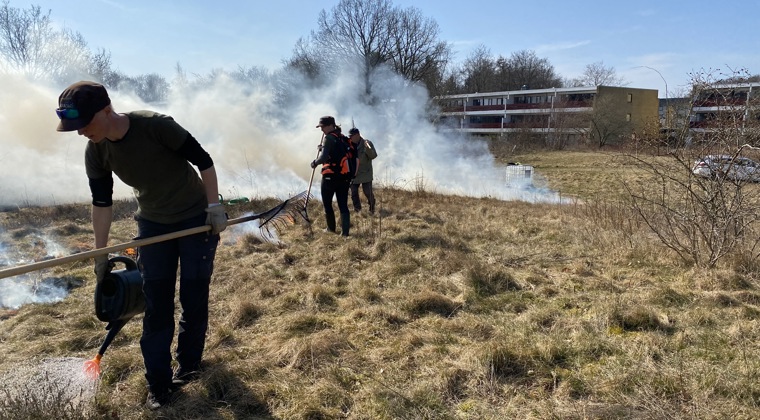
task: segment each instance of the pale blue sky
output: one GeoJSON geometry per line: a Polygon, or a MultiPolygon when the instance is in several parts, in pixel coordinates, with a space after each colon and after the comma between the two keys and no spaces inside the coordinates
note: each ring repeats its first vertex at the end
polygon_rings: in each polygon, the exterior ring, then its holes
{"type": "MultiPolygon", "coordinates": [[[[449,0],[394,0],[393,4],[404,7],[414,6],[439,23],[442,39],[452,44],[456,61],[463,61],[474,48],[484,44],[494,56],[508,56],[515,51],[534,50],[540,58],[547,58],[560,76],[568,78],[580,76],[586,64],[602,61],[606,66],[611,66],[634,87],[658,89],[660,97],[673,96],[689,84],[691,72],[734,73],[730,70],[748,69],[752,74],[760,74],[760,37],[757,33],[760,5],[759,0],[736,0],[729,3],[701,0],[646,0],[628,1],[606,0],[573,1],[449,0]]],[[[277,69],[284,58],[290,57],[295,41],[315,29],[319,11],[331,9],[339,0],[212,1],[144,0],[71,0],[64,2],[53,0],[28,1],[11,0],[11,6],[21,8],[34,4],[50,11],[55,23],[80,32],[92,49],[105,48],[111,52],[113,66],[129,75],[155,72],[170,78],[178,62],[188,73],[204,74],[214,68],[235,69],[239,66],[256,66],[277,69]]]]}

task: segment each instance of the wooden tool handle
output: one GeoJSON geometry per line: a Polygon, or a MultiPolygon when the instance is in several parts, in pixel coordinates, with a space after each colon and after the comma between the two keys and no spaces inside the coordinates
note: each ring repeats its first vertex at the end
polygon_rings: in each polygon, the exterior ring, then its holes
{"type": "MultiPolygon", "coordinates": [[[[141,239],[106,247],[100,248],[71,255],[4,269],[0,270],[0,279],[14,276],[37,270],[56,266],[72,262],[88,259],[100,255],[106,255],[110,253],[152,244],[211,230],[210,224],[196,227],[148,238],[141,239]]],[[[228,220],[227,225],[232,225],[261,218],[261,214],[257,214],[228,220]]]]}

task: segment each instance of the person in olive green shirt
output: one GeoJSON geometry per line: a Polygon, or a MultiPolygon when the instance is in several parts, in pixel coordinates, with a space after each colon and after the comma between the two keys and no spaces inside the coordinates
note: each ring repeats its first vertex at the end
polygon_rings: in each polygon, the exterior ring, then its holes
{"type": "MultiPolygon", "coordinates": [[[[85,152],[85,166],[92,197],[92,220],[96,248],[107,247],[112,218],[113,173],[133,189],[138,206],[135,216],[139,238],[146,238],[206,225],[211,225],[210,232],[199,233],[140,247],[137,261],[142,277],[146,307],[140,344],[144,361],[148,386],[147,407],[154,410],[169,402],[172,390],[197,376],[201,363],[208,323],[209,288],[219,235],[226,228],[227,220],[224,206],[219,203],[217,177],[212,159],[192,135],[170,117],[151,111],[115,113],[105,87],[97,83],[84,81],[72,84],[61,93],[57,113],[60,120],[57,131],[74,131],[89,139],[85,152]],[[174,310],[175,289],[178,267],[180,272],[179,300],[182,308],[176,349],[177,371],[173,372],[171,364],[171,347],[175,330],[174,310]]],[[[95,257],[95,274],[99,283],[111,269],[107,254],[95,257]]]]}
{"type": "Polygon", "coordinates": [[[363,192],[369,203],[369,212],[374,215],[375,209],[375,198],[372,185],[373,177],[373,173],[372,160],[377,157],[377,152],[373,143],[369,140],[362,137],[359,129],[354,127],[349,130],[349,137],[356,149],[356,154],[359,160],[357,174],[351,182],[351,197],[355,212],[361,211],[362,205],[359,194],[359,187],[361,187],[363,192]]]}

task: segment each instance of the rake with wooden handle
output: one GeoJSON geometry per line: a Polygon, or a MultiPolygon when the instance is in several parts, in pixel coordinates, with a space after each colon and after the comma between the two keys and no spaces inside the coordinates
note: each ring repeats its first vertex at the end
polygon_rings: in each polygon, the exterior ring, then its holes
{"type": "MultiPolygon", "coordinates": [[[[313,169],[306,193],[306,198],[304,204],[304,216],[308,221],[308,216],[307,211],[308,201],[311,195],[310,192],[314,177],[316,166],[313,169]]],[[[321,152],[325,136],[323,132],[318,149],[317,155],[315,159],[319,158],[320,152],[321,152]]],[[[311,228],[311,224],[309,224],[310,230],[311,228]]]]}
{"type": "MultiPolygon", "coordinates": [[[[97,256],[165,241],[211,230],[210,224],[196,227],[153,237],[141,239],[66,256],[0,270],[0,279],[15,276],[33,271],[91,258],[97,256]]],[[[310,224],[306,210],[309,193],[305,191],[287,199],[273,208],[261,213],[228,220],[227,224],[232,225],[255,220],[260,220],[259,229],[271,236],[271,228],[278,228],[285,224],[294,223],[300,218],[310,224]]]]}

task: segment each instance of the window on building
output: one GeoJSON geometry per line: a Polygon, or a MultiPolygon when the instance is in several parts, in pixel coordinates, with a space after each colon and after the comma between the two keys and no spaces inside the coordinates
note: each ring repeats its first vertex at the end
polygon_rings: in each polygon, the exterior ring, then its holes
{"type": "Polygon", "coordinates": [[[626,115],[626,121],[629,122],[631,121],[631,114],[629,113],[627,114],[626,115]]]}
{"type": "Polygon", "coordinates": [[[632,95],[630,92],[627,96],[627,102],[631,103],[632,101],[632,95]]]}

